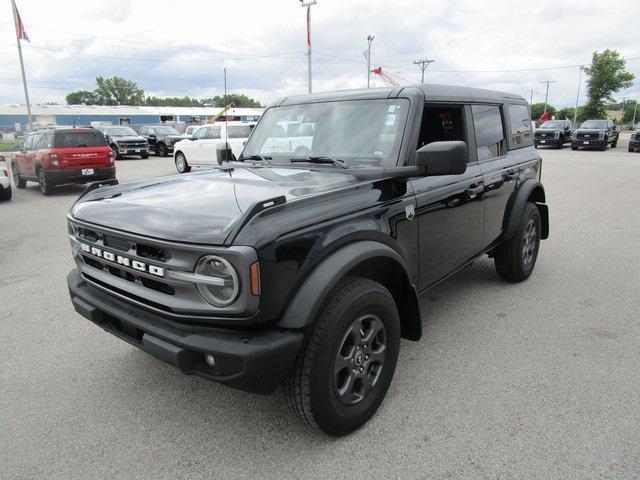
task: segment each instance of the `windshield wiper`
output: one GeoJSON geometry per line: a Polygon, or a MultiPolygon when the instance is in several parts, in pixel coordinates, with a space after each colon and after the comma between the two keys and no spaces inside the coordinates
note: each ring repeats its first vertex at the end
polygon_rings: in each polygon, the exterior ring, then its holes
{"type": "Polygon", "coordinates": [[[254,161],[259,161],[268,165],[271,165],[270,159],[271,161],[272,157],[270,156],[264,156],[257,154],[252,154],[254,155],[245,156],[241,155],[239,159],[239,161],[251,160],[254,161]]]}
{"type": "Polygon", "coordinates": [[[321,164],[330,164],[344,169],[349,168],[345,164],[343,160],[330,158],[331,157],[319,156],[307,156],[309,157],[293,158],[290,159],[291,163],[304,163],[302,162],[321,164]]]}

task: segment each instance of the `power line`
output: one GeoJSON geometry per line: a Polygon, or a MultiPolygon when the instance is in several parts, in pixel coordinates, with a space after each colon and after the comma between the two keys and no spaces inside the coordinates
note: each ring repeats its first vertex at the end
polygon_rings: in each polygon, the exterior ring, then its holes
{"type": "Polygon", "coordinates": [[[421,83],[424,84],[424,77],[426,68],[432,63],[436,61],[432,60],[423,58],[422,59],[418,59],[413,61],[413,63],[420,66],[421,70],[421,83]]]}

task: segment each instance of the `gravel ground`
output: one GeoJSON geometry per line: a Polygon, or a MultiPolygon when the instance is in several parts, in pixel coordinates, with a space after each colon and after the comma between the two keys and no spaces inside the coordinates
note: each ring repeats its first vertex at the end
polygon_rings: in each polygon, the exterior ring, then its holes
{"type": "MultiPolygon", "coordinates": [[[[31,183],[26,190],[14,190],[14,200],[0,205],[0,472],[1,478],[353,478],[640,478],[640,342],[639,313],[640,241],[640,153],[629,154],[624,141],[608,152],[540,150],[544,158],[543,175],[551,211],[551,238],[543,243],[534,275],[524,284],[506,285],[499,280],[489,259],[482,259],[424,296],[425,336],[419,343],[403,341],[395,379],[379,412],[364,428],[345,438],[333,439],[305,430],[289,415],[280,394],[264,397],[238,392],[198,378],[185,376],[154,358],[109,335],[72,311],[64,278],[73,265],[66,236],[65,213],[83,188],[70,186],[45,199],[31,183]]],[[[175,173],[171,158],[121,161],[117,163],[120,181],[175,173]]]]}

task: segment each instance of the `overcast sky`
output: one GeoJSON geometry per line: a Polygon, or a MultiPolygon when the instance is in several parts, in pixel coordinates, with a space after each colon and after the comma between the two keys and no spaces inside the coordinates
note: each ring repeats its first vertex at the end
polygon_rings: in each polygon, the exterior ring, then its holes
{"type": "MultiPolygon", "coordinates": [[[[404,85],[419,82],[421,73],[411,61],[422,56],[435,60],[427,72],[427,82],[455,84],[498,89],[529,96],[530,89],[535,90],[534,101],[544,101],[544,80],[556,80],[550,87],[549,102],[560,107],[575,104],[579,64],[589,64],[592,51],[613,48],[629,59],[626,67],[637,75],[635,85],[619,95],[640,100],[640,45],[638,38],[639,0],[595,1],[461,1],[433,2],[422,0],[319,0],[312,10],[313,70],[314,91],[366,87],[366,35],[376,35],[372,45],[372,66],[383,66],[383,70],[404,85]]],[[[147,95],[209,97],[223,92],[223,67],[227,66],[229,91],[245,93],[267,103],[283,95],[306,92],[306,54],[305,11],[296,0],[193,0],[186,2],[155,0],[101,0],[92,2],[59,0],[16,0],[31,43],[22,42],[32,102],[63,101],[66,94],[75,89],[94,89],[96,76],[121,76],[136,81],[147,95]]],[[[0,0],[0,103],[24,103],[10,0],[0,0]]],[[[379,78],[372,85],[385,85],[379,78]]]]}

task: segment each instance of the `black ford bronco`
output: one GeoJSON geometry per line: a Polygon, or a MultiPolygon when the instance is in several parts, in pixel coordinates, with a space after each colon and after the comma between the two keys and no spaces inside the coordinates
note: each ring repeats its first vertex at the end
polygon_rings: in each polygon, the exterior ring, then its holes
{"type": "Polygon", "coordinates": [[[549,217],[541,175],[541,160],[533,145],[529,106],[520,96],[469,88],[424,85],[288,97],[266,110],[237,161],[223,162],[214,170],[87,189],[68,213],[69,236],[77,267],[67,276],[70,295],[76,311],[112,334],[184,371],[239,389],[268,395],[282,383],[290,407],[304,423],[332,435],[344,435],[365,423],[381,404],[394,375],[401,339],[419,340],[422,333],[420,294],[484,254],[494,258],[498,275],[510,283],[526,280],[535,266],[540,241],[549,235],[549,217]],[[283,141],[283,128],[290,123],[308,124],[308,135],[283,141]]]}

